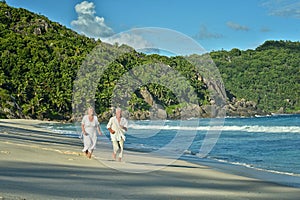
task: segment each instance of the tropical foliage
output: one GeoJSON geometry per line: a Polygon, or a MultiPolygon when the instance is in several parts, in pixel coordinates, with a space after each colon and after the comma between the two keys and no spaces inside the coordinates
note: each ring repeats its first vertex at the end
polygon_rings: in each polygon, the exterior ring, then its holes
{"type": "Polygon", "coordinates": [[[38,15],[21,8],[17,9],[10,7],[4,2],[0,2],[0,118],[19,117],[43,119],[67,120],[72,117],[72,109],[95,103],[96,113],[103,113],[116,104],[123,101],[129,111],[149,110],[151,107],[141,91],[148,91],[154,99],[168,111],[180,106],[188,99],[200,105],[210,105],[210,97],[207,83],[203,78],[206,73],[220,73],[224,83],[229,101],[242,98],[256,102],[258,107],[269,112],[275,112],[282,108],[288,113],[300,111],[300,72],[299,63],[300,43],[288,41],[267,41],[256,49],[243,51],[236,49],[229,51],[214,51],[207,55],[211,57],[219,71],[207,71],[200,75],[193,61],[200,55],[193,55],[189,57],[168,57],[155,54],[149,55],[137,52],[128,46],[110,45],[81,35],[57,23],[49,21],[45,16],[38,15]],[[132,86],[124,89],[123,85],[132,86]],[[118,92],[122,92],[121,98],[118,92]]]}
{"type": "Polygon", "coordinates": [[[300,56],[300,42],[282,41],[266,41],[265,43],[253,50],[240,51],[239,49],[233,49],[230,51],[225,51],[211,52],[211,56],[215,62],[219,69],[227,89],[238,98],[244,98],[256,102],[260,108],[271,112],[275,112],[282,108],[288,113],[300,110],[300,56]]]}

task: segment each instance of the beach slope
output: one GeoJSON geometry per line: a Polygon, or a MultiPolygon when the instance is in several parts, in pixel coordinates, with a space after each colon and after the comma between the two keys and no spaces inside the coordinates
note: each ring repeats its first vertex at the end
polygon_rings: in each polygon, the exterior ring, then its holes
{"type": "MultiPolygon", "coordinates": [[[[32,120],[0,120],[0,199],[221,199],[298,199],[300,195],[300,189],[288,187],[240,176],[220,172],[209,167],[178,160],[165,167],[163,166],[156,170],[149,170],[143,173],[129,173],[133,171],[145,168],[152,165],[159,166],[159,163],[165,163],[165,158],[145,158],[142,153],[134,152],[134,166],[130,160],[121,163],[102,158],[97,160],[97,154],[91,159],[86,158],[81,152],[82,146],[81,141],[77,138],[68,138],[37,126],[48,122],[32,120]],[[121,170],[117,170],[119,166],[121,170]]],[[[102,149],[99,147],[97,151],[100,155],[102,149]]]]}

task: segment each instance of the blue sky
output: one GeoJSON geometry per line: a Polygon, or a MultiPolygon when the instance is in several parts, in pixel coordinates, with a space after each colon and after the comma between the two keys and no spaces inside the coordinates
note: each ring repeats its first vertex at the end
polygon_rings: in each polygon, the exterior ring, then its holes
{"type": "Polygon", "coordinates": [[[193,39],[207,51],[237,48],[244,50],[255,48],[267,40],[284,40],[299,41],[300,37],[300,0],[249,0],[245,1],[241,0],[97,0],[93,1],[71,0],[6,0],[8,5],[19,8],[20,7],[45,16],[51,20],[57,22],[82,34],[104,40],[108,37],[122,32],[137,28],[152,27],[164,28],[176,31],[193,39]]]}

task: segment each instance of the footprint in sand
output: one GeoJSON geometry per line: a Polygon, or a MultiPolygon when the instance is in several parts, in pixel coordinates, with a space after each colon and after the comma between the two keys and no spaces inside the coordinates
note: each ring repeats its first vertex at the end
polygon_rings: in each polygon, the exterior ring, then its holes
{"type": "Polygon", "coordinates": [[[8,151],[0,151],[2,155],[3,154],[10,154],[10,152],[8,151]]]}

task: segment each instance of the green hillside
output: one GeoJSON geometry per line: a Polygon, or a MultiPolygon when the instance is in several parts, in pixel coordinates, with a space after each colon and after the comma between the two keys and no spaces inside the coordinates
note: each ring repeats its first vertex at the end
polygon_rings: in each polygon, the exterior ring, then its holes
{"type": "MultiPolygon", "coordinates": [[[[197,97],[197,103],[203,107],[211,103],[207,85],[208,83],[201,79],[201,75],[195,73],[194,66],[183,57],[168,57],[156,55],[147,55],[135,52],[131,47],[106,44],[83,36],[57,23],[49,21],[46,17],[32,13],[24,9],[13,8],[4,3],[0,2],[0,104],[0,118],[26,118],[60,120],[68,120],[72,118],[73,83],[84,84],[76,81],[78,71],[83,62],[96,46],[106,49],[113,53],[127,49],[126,53],[111,63],[97,84],[97,90],[95,96],[96,106],[96,113],[103,114],[109,110],[112,104],[111,100],[113,91],[117,84],[120,77],[137,66],[145,65],[155,62],[162,63],[178,71],[187,78],[193,87],[197,97]]],[[[225,85],[229,105],[244,99],[253,103],[258,112],[276,112],[280,109],[287,113],[299,112],[300,108],[299,94],[300,74],[299,61],[300,43],[287,41],[267,41],[255,50],[242,51],[237,49],[229,51],[221,51],[211,52],[210,55],[219,69],[225,85]]],[[[183,106],[171,90],[161,85],[152,83],[144,85],[129,96],[127,109],[132,113],[139,112],[147,112],[154,105],[149,105],[146,95],[150,96],[167,111],[168,116],[172,117],[171,113],[183,106]]],[[[188,90],[185,86],[179,84],[178,91],[188,90]]],[[[75,101],[82,103],[79,96],[75,96],[75,101]]],[[[167,82],[173,79],[169,77],[164,77],[167,82]]],[[[92,60],[93,64],[97,65],[97,61],[92,60]]]]}
{"type": "Polygon", "coordinates": [[[0,104],[2,108],[0,111],[0,117],[23,117],[38,118],[61,119],[68,118],[71,112],[72,85],[77,73],[78,68],[88,52],[92,50],[97,44],[96,41],[80,35],[56,23],[49,21],[46,17],[32,13],[22,8],[18,9],[12,8],[0,2],[0,50],[1,54],[0,63],[0,98],[1,96],[0,104]]]}
{"type": "Polygon", "coordinates": [[[242,51],[238,49],[233,49],[230,51],[224,51],[212,52],[211,55],[219,69],[227,89],[238,98],[244,98],[256,102],[261,109],[271,112],[276,112],[280,109],[287,113],[292,113],[300,110],[300,42],[282,41],[266,41],[265,43],[253,50],[242,51]]]}

